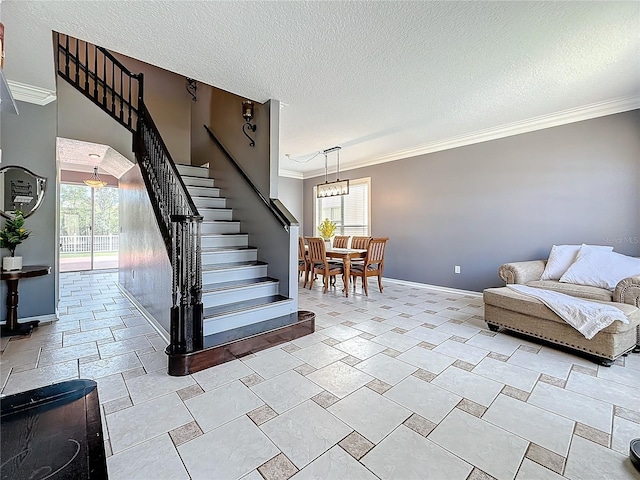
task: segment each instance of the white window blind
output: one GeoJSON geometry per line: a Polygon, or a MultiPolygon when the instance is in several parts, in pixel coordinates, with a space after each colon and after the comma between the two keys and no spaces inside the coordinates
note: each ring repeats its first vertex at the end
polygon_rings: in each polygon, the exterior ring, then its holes
{"type": "Polygon", "coordinates": [[[314,235],[318,235],[317,227],[326,217],[337,224],[336,235],[363,236],[370,236],[370,177],[360,179],[350,180],[349,190],[349,194],[340,196],[320,198],[316,198],[316,211],[314,229],[314,235]]]}

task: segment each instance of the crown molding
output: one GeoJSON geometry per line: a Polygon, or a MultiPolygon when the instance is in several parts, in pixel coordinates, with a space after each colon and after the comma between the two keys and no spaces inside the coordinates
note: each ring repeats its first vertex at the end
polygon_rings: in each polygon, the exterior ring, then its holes
{"type": "MultiPolygon", "coordinates": [[[[498,139],[544,129],[624,112],[640,108],[640,96],[629,96],[557,112],[482,130],[434,142],[419,145],[371,159],[346,163],[341,164],[341,172],[436,152],[498,139]]],[[[324,169],[304,173],[305,179],[323,175],[324,169]]]]}
{"type": "Polygon", "coordinates": [[[56,100],[56,95],[55,91],[52,91],[39,87],[8,80],[8,84],[15,100],[34,104],[42,106],[46,105],[56,100]]]}
{"type": "Polygon", "coordinates": [[[303,180],[305,178],[302,172],[294,171],[290,170],[280,169],[279,172],[279,176],[284,177],[303,180]]]}

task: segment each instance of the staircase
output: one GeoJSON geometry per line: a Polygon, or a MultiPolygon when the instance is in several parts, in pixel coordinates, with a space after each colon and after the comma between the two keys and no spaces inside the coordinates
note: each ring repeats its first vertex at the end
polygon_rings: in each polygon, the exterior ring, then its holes
{"type": "MultiPolygon", "coordinates": [[[[171,265],[172,275],[171,283],[170,342],[166,352],[169,356],[168,371],[169,375],[185,375],[282,342],[289,341],[314,331],[315,315],[310,312],[296,312],[296,299],[281,295],[279,281],[268,276],[268,265],[258,260],[258,250],[249,245],[249,235],[241,232],[241,226],[206,168],[175,164],[144,102],[144,75],[130,72],[108,50],[56,32],[56,65],[58,75],[133,134],[133,149],[171,265]]],[[[250,199],[257,212],[263,207],[267,213],[257,225],[268,230],[268,239],[276,241],[275,256],[262,255],[280,262],[276,266],[285,268],[289,291],[295,277],[294,257],[297,222],[277,199],[264,197],[208,128],[208,133],[237,171],[242,187],[250,192],[244,200],[250,199]]]]}
{"type": "Polygon", "coordinates": [[[184,165],[176,165],[181,177],[203,220],[201,227],[202,301],[204,307],[203,329],[205,337],[281,316],[288,316],[293,300],[279,294],[279,281],[268,276],[268,264],[258,261],[258,250],[248,245],[248,234],[240,232],[241,223],[233,218],[233,210],[226,207],[226,199],[220,196],[220,189],[215,187],[215,181],[209,177],[209,169],[205,167],[196,167],[184,165]]]}

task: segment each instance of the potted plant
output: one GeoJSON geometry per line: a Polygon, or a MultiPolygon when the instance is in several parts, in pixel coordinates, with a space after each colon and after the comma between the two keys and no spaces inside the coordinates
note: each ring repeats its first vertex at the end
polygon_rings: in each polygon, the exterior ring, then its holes
{"type": "Polygon", "coordinates": [[[330,247],[330,239],[334,236],[336,228],[336,224],[325,217],[325,220],[318,226],[318,230],[321,236],[324,240],[328,247],[330,247]]]}
{"type": "Polygon", "coordinates": [[[29,235],[32,233],[24,228],[24,218],[23,213],[19,210],[13,211],[13,218],[6,220],[4,229],[0,231],[0,248],[7,248],[12,256],[3,258],[3,270],[9,271],[22,269],[22,256],[15,256],[16,247],[29,237],[29,235]]]}

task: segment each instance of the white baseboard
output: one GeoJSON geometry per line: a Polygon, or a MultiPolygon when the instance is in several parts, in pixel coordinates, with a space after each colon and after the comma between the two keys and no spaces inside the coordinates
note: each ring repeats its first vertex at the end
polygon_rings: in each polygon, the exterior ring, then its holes
{"type": "Polygon", "coordinates": [[[161,325],[155,318],[155,317],[148,312],[128,290],[118,283],[116,284],[125,297],[135,305],[138,310],[142,313],[143,317],[149,321],[152,326],[168,345],[170,342],[170,335],[161,325]]]}
{"type": "Polygon", "coordinates": [[[480,292],[471,291],[440,286],[409,281],[389,278],[383,276],[383,280],[392,283],[408,286],[438,291],[452,293],[457,294],[461,294],[478,298],[482,298],[482,293],[480,292]]]}

